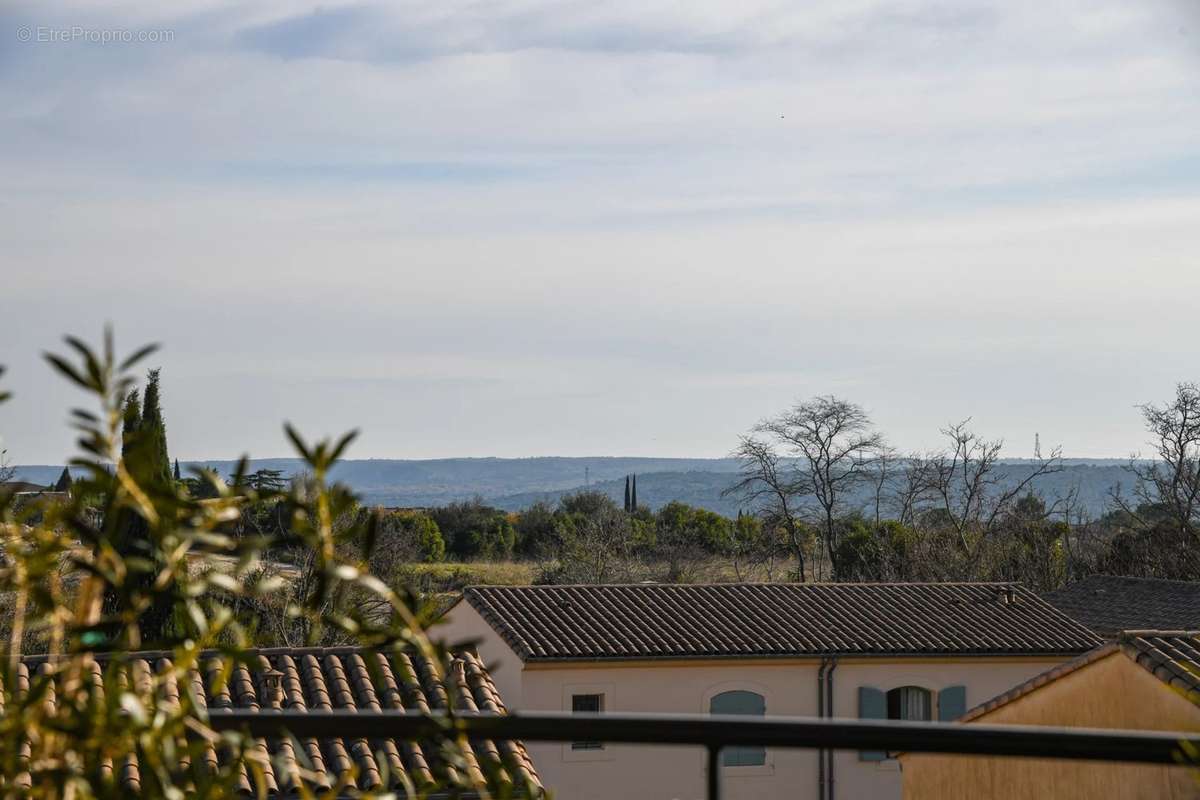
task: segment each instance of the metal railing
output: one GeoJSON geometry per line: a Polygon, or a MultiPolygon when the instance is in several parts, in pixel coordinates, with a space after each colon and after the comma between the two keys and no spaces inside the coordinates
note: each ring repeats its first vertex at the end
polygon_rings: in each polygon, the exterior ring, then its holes
{"type": "Polygon", "coordinates": [[[1200,752],[1200,737],[1195,734],[1050,727],[786,717],[761,717],[627,713],[586,714],[554,712],[495,714],[458,713],[451,716],[390,710],[376,712],[292,710],[213,710],[209,712],[213,728],[245,730],[259,737],[277,737],[286,731],[297,737],[419,740],[443,733],[449,728],[475,739],[540,741],[590,741],[651,745],[692,745],[707,748],[707,796],[712,800],[720,798],[720,754],[724,747],[742,745],[787,748],[892,751],[1168,764],[1186,763],[1185,753],[1200,752]]]}

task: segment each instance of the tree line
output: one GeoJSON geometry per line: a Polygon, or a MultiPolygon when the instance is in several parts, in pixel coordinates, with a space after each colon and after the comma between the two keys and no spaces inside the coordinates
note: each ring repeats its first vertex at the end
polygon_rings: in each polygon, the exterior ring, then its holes
{"type": "MultiPolygon", "coordinates": [[[[1181,383],[1170,402],[1141,406],[1155,458],[1128,462],[1128,485],[1113,487],[1107,512],[1092,518],[1071,491],[1047,497],[1038,490],[1039,479],[1064,469],[1061,451],[1039,452],[1020,477],[1000,475],[1002,442],[979,435],[968,420],[947,425],[942,448],[920,453],[898,454],[860,405],[830,395],[807,400],[753,426],[734,451],[742,470],[726,493],[745,506],[735,519],[675,500],[653,511],[637,503],[636,476],[627,477],[623,507],[601,492],[583,491],[514,512],[498,509],[477,498],[426,509],[367,508],[348,501],[334,527],[373,531],[373,572],[400,581],[418,563],[524,560],[536,563],[536,580],[544,583],[725,580],[867,581],[1018,580],[1043,591],[1095,572],[1194,580],[1200,573],[1200,388],[1181,383]]],[[[240,515],[221,526],[228,534],[271,542],[264,552],[275,562],[302,570],[312,556],[304,552],[290,498],[312,478],[242,465],[227,477],[196,470],[185,478],[170,460],[157,370],[150,371],[144,392],[130,391],[122,408],[122,457],[145,485],[171,486],[200,501],[232,492],[244,498],[240,515]]],[[[138,556],[145,522],[131,514],[116,525],[116,547],[125,555],[138,556]]]]}
{"type": "Polygon", "coordinates": [[[1129,459],[1127,484],[1112,487],[1107,511],[1094,519],[1082,507],[1073,491],[1048,497],[1038,490],[1038,479],[1064,469],[1061,449],[1037,453],[1024,477],[1003,481],[998,471],[1003,441],[984,438],[965,420],[943,428],[944,446],[933,451],[901,455],[892,448],[861,406],[834,396],[815,397],[761,422],[741,438],[735,453],[741,464],[740,479],[727,491],[753,505],[764,527],[787,547],[798,580],[1019,580],[1042,590],[1094,573],[1185,579],[1200,578],[1200,387],[1182,382],[1168,402],[1139,406],[1153,452],[1150,459],[1129,459]],[[864,486],[870,501],[861,502],[864,486]]]}

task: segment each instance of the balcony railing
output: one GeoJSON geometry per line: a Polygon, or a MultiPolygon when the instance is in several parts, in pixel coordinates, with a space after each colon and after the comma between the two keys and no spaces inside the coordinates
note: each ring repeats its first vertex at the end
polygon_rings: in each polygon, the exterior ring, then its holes
{"type": "Polygon", "coordinates": [[[265,710],[211,710],[211,722],[215,729],[245,729],[255,736],[276,737],[286,731],[297,737],[422,740],[450,729],[478,739],[568,742],[581,740],[650,745],[692,745],[707,748],[707,796],[712,800],[720,798],[720,755],[722,748],[739,745],[836,750],[873,750],[1169,764],[1188,763],[1188,753],[1200,753],[1200,737],[1194,734],[1049,727],[810,718],[642,714],[628,713],[576,714],[556,712],[537,713],[428,715],[390,710],[377,712],[265,710]]]}

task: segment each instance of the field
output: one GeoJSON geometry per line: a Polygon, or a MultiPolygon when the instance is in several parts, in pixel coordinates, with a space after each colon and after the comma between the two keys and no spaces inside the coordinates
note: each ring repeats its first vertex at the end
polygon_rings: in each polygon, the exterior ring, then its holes
{"type": "Polygon", "coordinates": [[[427,593],[438,593],[457,592],[469,585],[491,585],[514,586],[531,584],[539,566],[530,562],[480,562],[445,562],[429,564],[409,564],[403,570],[413,587],[427,593]]]}

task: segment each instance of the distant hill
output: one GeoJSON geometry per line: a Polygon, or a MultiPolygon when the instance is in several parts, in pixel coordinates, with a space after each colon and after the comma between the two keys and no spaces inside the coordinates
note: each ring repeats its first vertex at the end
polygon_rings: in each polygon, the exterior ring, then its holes
{"type": "MultiPolygon", "coordinates": [[[[619,479],[630,473],[677,472],[735,472],[738,464],[731,459],[634,458],[610,457],[538,457],[521,459],[467,458],[423,460],[370,459],[340,461],[333,473],[334,478],[351,486],[369,503],[393,506],[433,506],[477,496],[492,498],[530,492],[550,492],[619,479]]],[[[61,473],[62,465],[26,465],[17,467],[16,479],[39,483],[53,483],[61,473]]],[[[252,459],[250,469],[279,469],[286,475],[292,475],[303,466],[299,458],[252,459]]],[[[232,472],[236,464],[233,460],[180,462],[185,475],[192,466],[214,469],[225,477],[232,472]]]]}
{"type": "MultiPolygon", "coordinates": [[[[722,497],[723,491],[735,482],[736,476],[733,471],[638,473],[638,503],[654,510],[673,499],[735,517],[739,509],[750,509],[735,497],[722,497]]],[[[1076,489],[1078,501],[1093,516],[1107,511],[1110,488],[1120,483],[1128,484],[1129,478],[1123,467],[1116,464],[1097,465],[1072,463],[1061,472],[1039,478],[1033,488],[1048,498],[1065,497],[1072,489],[1076,489]]],[[[491,504],[507,510],[520,510],[541,500],[555,504],[564,495],[579,491],[585,487],[577,486],[566,490],[528,492],[488,499],[491,504]]],[[[1033,468],[1026,463],[1005,463],[998,468],[1003,484],[1014,485],[1028,476],[1033,468]]],[[[624,483],[623,479],[595,482],[591,488],[605,493],[619,503],[623,501],[624,483]]],[[[864,489],[850,502],[865,505],[872,499],[864,489]]]]}
{"type": "MultiPolygon", "coordinates": [[[[653,509],[675,499],[726,514],[735,514],[741,505],[735,498],[722,498],[722,491],[734,481],[738,463],[731,459],[611,458],[597,457],[548,457],[519,459],[477,458],[422,460],[350,460],[339,463],[333,476],[354,488],[367,504],[393,506],[434,506],[478,496],[499,507],[517,511],[543,499],[555,504],[561,496],[590,487],[622,501],[625,474],[637,473],[639,503],[653,509]]],[[[1067,461],[1065,471],[1041,478],[1036,488],[1048,497],[1060,496],[1077,487],[1080,501],[1093,515],[1104,512],[1110,487],[1129,480],[1121,459],[1081,459],[1067,461]]],[[[62,469],[61,465],[18,466],[16,479],[41,484],[54,483],[62,469]]],[[[251,469],[277,469],[290,476],[302,466],[298,459],[266,459],[251,461],[251,469]]],[[[1032,469],[1029,461],[1012,460],[1000,466],[1005,481],[1018,481],[1032,469]]],[[[234,460],[181,463],[185,473],[191,466],[205,466],[227,476],[235,466],[234,460]]]]}

